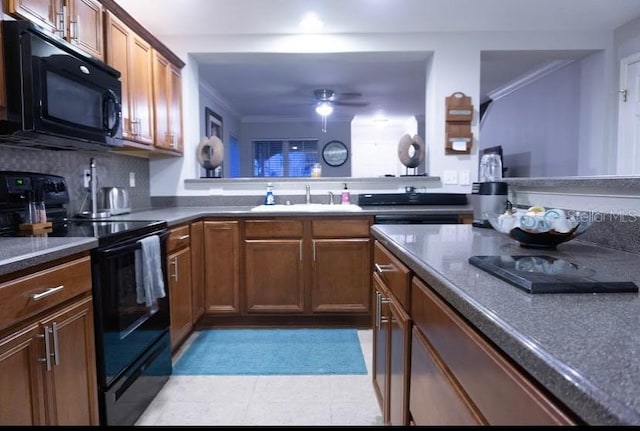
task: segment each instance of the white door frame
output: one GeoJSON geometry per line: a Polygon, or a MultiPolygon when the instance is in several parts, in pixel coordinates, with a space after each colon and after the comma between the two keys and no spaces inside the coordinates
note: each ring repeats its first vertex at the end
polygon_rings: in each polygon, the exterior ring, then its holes
{"type": "MultiPolygon", "coordinates": [[[[640,168],[639,155],[640,148],[636,148],[636,145],[629,145],[626,138],[632,133],[631,130],[635,125],[625,122],[625,117],[622,113],[623,107],[623,96],[618,92],[618,124],[617,147],[617,153],[616,174],[623,175],[633,175],[640,174],[640,168]]],[[[640,61],[640,51],[631,55],[625,57],[620,60],[620,77],[618,89],[621,91],[629,88],[627,72],[630,65],[640,61]]],[[[627,94],[628,99],[635,95],[627,94]]]]}

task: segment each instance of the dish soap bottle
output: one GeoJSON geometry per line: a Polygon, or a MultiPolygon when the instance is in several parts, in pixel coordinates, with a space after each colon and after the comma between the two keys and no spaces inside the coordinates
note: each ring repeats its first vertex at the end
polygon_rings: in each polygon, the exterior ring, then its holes
{"type": "Polygon", "coordinates": [[[273,192],[273,187],[272,183],[268,183],[267,185],[267,189],[265,198],[264,203],[266,205],[275,205],[275,198],[273,192]]]}
{"type": "Polygon", "coordinates": [[[341,194],[341,204],[350,204],[350,193],[347,187],[347,185],[348,184],[344,183],[344,188],[341,194]]]}

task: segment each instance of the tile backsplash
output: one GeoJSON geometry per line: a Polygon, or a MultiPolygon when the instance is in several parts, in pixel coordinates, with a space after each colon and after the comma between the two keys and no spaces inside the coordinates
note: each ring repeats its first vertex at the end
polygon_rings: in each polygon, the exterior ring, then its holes
{"type": "Polygon", "coordinates": [[[131,206],[133,210],[143,209],[151,207],[150,198],[149,173],[149,160],[145,158],[130,156],[113,152],[93,152],[33,149],[29,148],[24,149],[6,146],[0,146],[0,170],[7,171],[20,171],[52,174],[65,177],[69,190],[70,202],[67,208],[70,215],[76,214],[85,200],[85,209],[89,209],[89,190],[83,187],[83,171],[90,168],[90,158],[95,158],[98,187],[119,186],[129,190],[131,206]],[[132,171],[135,176],[135,187],[129,187],[129,178],[132,171]]]}

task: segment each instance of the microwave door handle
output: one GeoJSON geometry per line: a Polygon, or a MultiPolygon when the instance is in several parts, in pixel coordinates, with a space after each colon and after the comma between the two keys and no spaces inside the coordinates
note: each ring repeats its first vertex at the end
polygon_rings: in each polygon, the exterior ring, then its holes
{"type": "Polygon", "coordinates": [[[103,121],[104,127],[107,131],[110,136],[114,136],[117,132],[120,126],[121,116],[121,106],[115,93],[111,90],[107,90],[107,92],[105,95],[104,103],[105,107],[103,117],[104,115],[103,121]],[[114,125],[110,128],[109,121],[112,112],[116,112],[114,125]]]}

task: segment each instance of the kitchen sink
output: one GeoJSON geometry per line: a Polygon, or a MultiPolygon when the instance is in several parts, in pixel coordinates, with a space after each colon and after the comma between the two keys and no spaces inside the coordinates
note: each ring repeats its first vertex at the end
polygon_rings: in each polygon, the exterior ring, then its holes
{"type": "Polygon", "coordinates": [[[363,211],[360,206],[353,204],[344,205],[340,204],[326,204],[314,203],[308,204],[302,203],[304,204],[291,204],[287,205],[283,204],[269,205],[262,205],[256,206],[251,209],[252,212],[276,212],[280,213],[285,212],[354,212],[363,211]]]}

